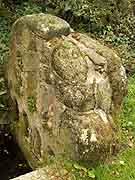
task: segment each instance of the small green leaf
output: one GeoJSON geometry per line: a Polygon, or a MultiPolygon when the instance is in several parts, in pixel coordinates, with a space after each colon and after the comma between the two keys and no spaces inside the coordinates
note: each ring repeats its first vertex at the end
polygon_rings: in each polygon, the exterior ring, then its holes
{"type": "Polygon", "coordinates": [[[121,161],[118,162],[123,166],[125,165],[125,162],[121,160],[121,161]]]}
{"type": "Polygon", "coordinates": [[[65,160],[64,164],[66,168],[71,169],[72,169],[72,163],[68,161],[65,160]]]}
{"type": "Polygon", "coordinates": [[[95,178],[95,174],[93,170],[89,170],[88,173],[88,177],[92,178],[93,180],[95,178]]]}
{"type": "Polygon", "coordinates": [[[75,163],[74,165],[73,163],[74,168],[78,170],[82,170],[82,166],[78,165],[80,164],[75,163]]]}
{"type": "Polygon", "coordinates": [[[82,167],[82,169],[86,174],[88,170],[84,167],[82,167]]]}
{"type": "Polygon", "coordinates": [[[7,93],[6,89],[5,91],[1,91],[0,93],[0,97],[1,96],[7,93]]]}
{"type": "Polygon", "coordinates": [[[4,108],[5,106],[2,104],[0,104],[0,108],[4,108]]]}

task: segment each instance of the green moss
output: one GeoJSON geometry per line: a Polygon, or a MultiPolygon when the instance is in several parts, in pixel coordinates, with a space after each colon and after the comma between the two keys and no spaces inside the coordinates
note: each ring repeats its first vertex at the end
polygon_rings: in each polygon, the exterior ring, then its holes
{"type": "Polygon", "coordinates": [[[67,49],[70,49],[72,47],[72,43],[67,41],[64,41],[63,43],[63,47],[67,49]]]}
{"type": "Polygon", "coordinates": [[[50,17],[48,20],[49,25],[53,25],[53,27],[55,23],[56,25],[56,22],[54,18],[50,17]]]}
{"type": "Polygon", "coordinates": [[[36,100],[34,96],[29,96],[27,99],[27,104],[29,112],[33,113],[34,112],[36,111],[36,100]]]}

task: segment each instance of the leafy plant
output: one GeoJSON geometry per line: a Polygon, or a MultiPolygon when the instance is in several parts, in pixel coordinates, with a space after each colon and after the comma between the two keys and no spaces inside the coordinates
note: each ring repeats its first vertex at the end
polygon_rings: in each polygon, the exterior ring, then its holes
{"type": "Polygon", "coordinates": [[[86,177],[87,176],[90,178],[95,179],[95,173],[94,169],[87,169],[87,168],[76,163],[74,163],[73,166],[76,170],[81,171],[83,171],[86,177]]]}

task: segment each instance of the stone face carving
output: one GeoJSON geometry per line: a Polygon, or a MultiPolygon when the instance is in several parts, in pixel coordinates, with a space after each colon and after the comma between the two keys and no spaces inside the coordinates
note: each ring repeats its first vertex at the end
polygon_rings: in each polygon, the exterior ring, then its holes
{"type": "Polygon", "coordinates": [[[113,115],[119,111],[123,98],[127,91],[127,81],[124,69],[118,56],[110,49],[104,46],[97,41],[84,34],[71,31],[69,24],[60,18],[46,14],[39,14],[37,15],[31,15],[20,18],[13,26],[8,67],[8,77],[11,97],[17,101],[19,114],[25,113],[27,115],[27,125],[24,125],[26,122],[21,116],[16,122],[12,123],[16,137],[21,147],[32,167],[36,167],[47,159],[49,155],[64,155],[73,159],[92,160],[100,159],[104,155],[109,152],[116,139],[116,129],[113,120],[113,115]],[[22,129],[27,127],[27,129],[22,129]]]}

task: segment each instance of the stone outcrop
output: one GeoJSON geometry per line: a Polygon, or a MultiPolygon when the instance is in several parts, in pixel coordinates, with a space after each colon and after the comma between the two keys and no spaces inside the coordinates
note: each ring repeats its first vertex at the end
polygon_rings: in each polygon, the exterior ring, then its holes
{"type": "Polygon", "coordinates": [[[29,15],[21,18],[13,25],[8,68],[8,79],[11,96],[18,109],[18,118],[12,121],[11,127],[21,148],[30,164],[33,168],[41,165],[47,160],[50,155],[53,156],[63,155],[69,158],[85,160],[94,160],[102,158],[112,149],[115,143],[117,130],[113,121],[113,118],[119,110],[123,99],[127,91],[127,82],[125,72],[120,59],[112,50],[104,46],[97,41],[84,34],[72,31],[68,23],[57,17],[46,14],[40,14],[36,15],[29,15]]]}

